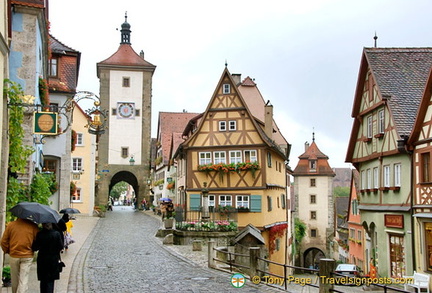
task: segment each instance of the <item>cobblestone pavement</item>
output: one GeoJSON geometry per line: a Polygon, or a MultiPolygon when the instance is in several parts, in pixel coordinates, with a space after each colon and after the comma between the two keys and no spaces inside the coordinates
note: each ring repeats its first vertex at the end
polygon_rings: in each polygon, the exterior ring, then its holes
{"type": "Polygon", "coordinates": [[[124,293],[133,292],[233,292],[281,292],[280,290],[266,286],[248,283],[240,289],[232,286],[230,280],[231,274],[205,268],[177,255],[164,247],[159,239],[154,236],[161,225],[160,220],[141,212],[134,211],[129,207],[115,207],[114,211],[106,213],[106,218],[100,219],[92,234],[87,240],[90,244],[84,257],[85,248],[81,250],[75,261],[70,277],[76,281],[69,279],[69,285],[76,283],[76,288],[69,288],[68,292],[91,292],[97,293],[120,292],[124,293]],[[80,272],[73,268],[81,266],[83,270],[83,279],[79,280],[80,272]],[[81,261],[82,265],[78,265],[81,261]]]}

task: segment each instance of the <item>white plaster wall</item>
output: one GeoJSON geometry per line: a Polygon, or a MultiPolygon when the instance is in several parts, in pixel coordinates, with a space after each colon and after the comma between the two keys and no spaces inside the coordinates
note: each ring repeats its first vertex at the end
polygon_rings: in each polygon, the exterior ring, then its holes
{"type": "Polygon", "coordinates": [[[124,158],[121,157],[121,151],[122,147],[129,147],[129,154],[134,156],[135,165],[140,165],[141,161],[142,120],[143,111],[142,106],[143,72],[121,71],[110,71],[110,96],[109,113],[110,117],[109,126],[109,138],[108,164],[128,165],[130,157],[124,158]],[[140,109],[140,116],[126,119],[111,115],[111,109],[117,108],[117,102],[124,102],[135,103],[135,109],[140,109]],[[123,77],[130,77],[130,87],[123,87],[122,85],[123,77]]]}

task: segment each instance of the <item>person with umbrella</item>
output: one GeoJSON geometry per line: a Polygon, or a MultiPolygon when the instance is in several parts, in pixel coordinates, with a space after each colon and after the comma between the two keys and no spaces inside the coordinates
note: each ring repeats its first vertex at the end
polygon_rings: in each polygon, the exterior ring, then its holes
{"type": "Polygon", "coordinates": [[[55,280],[60,279],[60,253],[63,248],[63,243],[60,232],[54,229],[52,223],[42,223],[43,228],[37,235],[36,239],[31,247],[35,251],[39,251],[37,259],[37,277],[40,282],[40,293],[53,293],[55,280]]]}
{"type": "Polygon", "coordinates": [[[18,218],[18,219],[12,222],[8,223],[1,240],[1,246],[4,253],[9,254],[10,258],[12,293],[23,293],[27,291],[28,285],[29,274],[34,255],[32,248],[32,245],[39,231],[38,226],[30,220],[18,218]]]}

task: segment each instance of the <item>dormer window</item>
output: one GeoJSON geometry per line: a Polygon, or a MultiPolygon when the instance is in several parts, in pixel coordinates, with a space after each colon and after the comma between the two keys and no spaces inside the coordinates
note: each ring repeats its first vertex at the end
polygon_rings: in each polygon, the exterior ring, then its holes
{"type": "Polygon", "coordinates": [[[223,94],[230,94],[230,84],[223,84],[223,94]]]}
{"type": "Polygon", "coordinates": [[[310,170],[313,171],[317,170],[316,169],[316,160],[313,160],[309,161],[310,166],[310,170]]]}
{"type": "Polygon", "coordinates": [[[51,58],[49,61],[48,71],[49,77],[57,77],[58,73],[58,59],[56,58],[51,58]]]}

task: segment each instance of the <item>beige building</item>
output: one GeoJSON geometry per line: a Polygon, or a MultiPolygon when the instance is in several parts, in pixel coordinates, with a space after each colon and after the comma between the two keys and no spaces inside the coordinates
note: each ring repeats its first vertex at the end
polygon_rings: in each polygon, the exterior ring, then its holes
{"type": "Polygon", "coordinates": [[[70,175],[71,185],[77,187],[73,190],[71,187],[70,202],[70,207],[77,208],[81,213],[85,214],[92,215],[95,203],[95,180],[101,178],[96,178],[95,170],[96,144],[96,136],[88,132],[87,123],[88,116],[77,103],[75,105],[73,112],[72,139],[73,147],[72,145],[71,164],[72,167],[70,175]]]}

